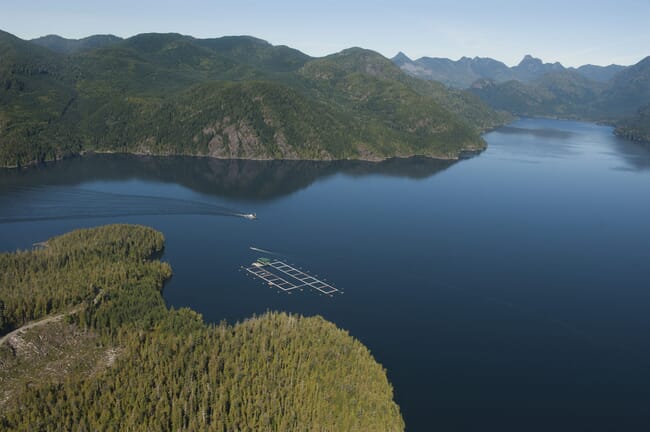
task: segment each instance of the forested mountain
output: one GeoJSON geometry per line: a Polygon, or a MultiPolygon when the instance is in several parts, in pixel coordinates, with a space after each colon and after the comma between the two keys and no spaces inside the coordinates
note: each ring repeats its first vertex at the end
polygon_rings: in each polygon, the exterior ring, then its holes
{"type": "Polygon", "coordinates": [[[209,39],[196,39],[195,42],[200,46],[206,47],[230,58],[235,61],[265,70],[276,72],[284,72],[295,71],[304,65],[311,57],[295,49],[285,46],[274,46],[263,40],[249,36],[225,36],[225,37],[209,39]]]}
{"type": "Polygon", "coordinates": [[[513,80],[499,84],[489,80],[482,80],[475,82],[470,90],[493,107],[511,112],[517,115],[530,116],[552,116],[566,118],[591,118],[595,113],[594,101],[599,97],[604,85],[589,80],[575,72],[566,70],[547,74],[529,83],[513,80]]]}
{"type": "Polygon", "coordinates": [[[445,58],[439,58],[423,57],[416,60],[412,60],[401,52],[391,60],[405,72],[415,77],[428,80],[438,81],[448,86],[461,89],[468,88],[471,84],[480,79],[485,78],[501,82],[515,78],[511,69],[501,62],[488,58],[476,58],[463,57],[456,61],[445,58]]]}
{"type": "Polygon", "coordinates": [[[81,148],[78,134],[73,132],[79,118],[77,101],[78,97],[69,69],[64,57],[39,46],[19,39],[9,34],[0,31],[0,166],[64,156],[80,152],[81,148]]]}
{"type": "Polygon", "coordinates": [[[36,38],[29,41],[56,52],[64,54],[72,54],[78,52],[90,50],[105,47],[119,43],[123,39],[113,35],[95,35],[80,39],[69,39],[56,35],[49,35],[37,38],[36,38]]]}
{"type": "Polygon", "coordinates": [[[140,226],[116,225],[80,230],[47,241],[44,249],[0,254],[0,323],[4,323],[0,335],[30,320],[50,316],[28,329],[12,334],[0,342],[0,430],[131,430],[277,431],[300,430],[355,431],[402,431],[404,424],[385,373],[362,344],[320,317],[304,317],[270,312],[235,325],[206,325],[198,314],[188,309],[168,310],[160,293],[163,281],[172,275],[169,265],[150,258],[162,250],[164,239],[159,232],[140,226]]]}
{"type": "Polygon", "coordinates": [[[612,79],[616,74],[626,69],[627,67],[613,64],[608,66],[586,65],[581,66],[577,68],[568,68],[571,70],[575,70],[586,78],[592,81],[605,83],[612,79]]]}
{"type": "Polygon", "coordinates": [[[484,148],[479,132],[507,121],[508,117],[490,110],[479,98],[434,84],[424,84],[409,77],[377,53],[354,49],[316,60],[299,51],[246,36],[203,40],[177,34],[142,34],[123,40],[89,38],[86,44],[65,42],[51,36],[38,42],[58,52],[19,39],[7,33],[0,33],[0,102],[0,165],[19,166],[90,150],[152,154],[204,155],[225,158],[279,159],[359,159],[378,160],[396,156],[420,155],[456,159],[461,151],[484,148]]]}
{"type": "Polygon", "coordinates": [[[607,115],[614,118],[633,115],[637,113],[638,109],[650,103],[650,55],[636,64],[616,74],[607,85],[599,102],[598,108],[607,115]]]}
{"type": "Polygon", "coordinates": [[[526,55],[520,62],[519,64],[511,68],[515,79],[526,82],[538,79],[549,73],[564,71],[564,67],[558,62],[552,63],[545,63],[541,60],[530,55],[526,55]]]}

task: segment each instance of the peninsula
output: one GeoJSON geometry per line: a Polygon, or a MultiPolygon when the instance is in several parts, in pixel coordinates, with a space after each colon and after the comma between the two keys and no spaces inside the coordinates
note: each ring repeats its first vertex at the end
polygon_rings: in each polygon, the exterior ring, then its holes
{"type": "Polygon", "coordinates": [[[162,234],[144,226],[113,225],[79,230],[48,240],[46,248],[0,255],[0,335],[8,334],[0,343],[0,430],[45,430],[54,426],[64,430],[216,430],[314,430],[403,431],[405,426],[384,369],[377,363],[364,345],[321,317],[308,317],[272,312],[235,324],[207,325],[199,314],[189,309],[168,309],[160,293],[164,281],[172,275],[169,264],[150,258],[161,251],[165,242],[162,234]]]}

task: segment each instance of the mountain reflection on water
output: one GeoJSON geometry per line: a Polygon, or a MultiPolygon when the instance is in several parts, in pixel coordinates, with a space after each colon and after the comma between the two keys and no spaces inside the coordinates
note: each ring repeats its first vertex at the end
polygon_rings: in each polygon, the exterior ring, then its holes
{"type": "Polygon", "coordinates": [[[339,174],[357,177],[375,175],[421,179],[429,177],[451,166],[455,161],[419,157],[404,159],[391,159],[381,162],[353,161],[275,161],[229,160],[189,157],[148,157],[128,155],[114,155],[92,154],[83,157],[65,160],[20,170],[0,170],[0,192],[16,187],[53,186],[75,185],[93,181],[119,181],[137,178],[141,180],[178,184],[204,194],[242,200],[269,200],[287,195],[307,187],[320,179],[339,174]]]}

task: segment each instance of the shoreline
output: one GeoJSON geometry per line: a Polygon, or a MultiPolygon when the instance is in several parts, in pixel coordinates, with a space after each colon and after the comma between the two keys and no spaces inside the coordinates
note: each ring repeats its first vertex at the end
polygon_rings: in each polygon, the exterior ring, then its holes
{"type": "Polygon", "coordinates": [[[86,150],[76,154],[58,158],[39,161],[34,161],[24,165],[4,166],[0,166],[0,169],[15,170],[31,169],[44,166],[61,161],[78,158],[82,158],[89,155],[125,155],[144,158],[167,158],[182,157],[204,159],[242,161],[247,161],[270,162],[270,161],[321,162],[325,163],[330,162],[359,161],[373,163],[380,163],[395,159],[399,159],[403,160],[415,158],[423,158],[441,161],[459,161],[472,157],[481,153],[487,149],[487,145],[482,148],[469,148],[460,150],[457,156],[435,156],[420,154],[415,154],[404,156],[399,155],[395,156],[379,158],[362,158],[321,159],[299,158],[292,159],[254,158],[225,158],[206,155],[178,154],[162,154],[139,152],[125,152],[105,150],[86,150]]]}

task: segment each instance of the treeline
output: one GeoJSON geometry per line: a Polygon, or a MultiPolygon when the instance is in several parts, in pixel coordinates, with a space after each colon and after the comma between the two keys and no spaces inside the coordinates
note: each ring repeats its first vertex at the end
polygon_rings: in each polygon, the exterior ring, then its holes
{"type": "MultiPolygon", "coordinates": [[[[163,282],[171,273],[168,265],[146,258],[162,249],[162,235],[150,229],[136,226],[114,225],[95,229],[77,231],[48,241],[48,247],[41,250],[2,255],[3,270],[35,276],[22,278],[9,290],[5,278],[0,286],[0,298],[12,306],[7,294],[23,287],[31,286],[26,302],[35,310],[40,298],[47,298],[60,309],[73,306],[77,297],[86,306],[70,318],[75,324],[99,333],[104,345],[117,347],[119,352],[114,364],[89,374],[72,374],[59,381],[33,383],[18,390],[0,413],[0,430],[68,430],[91,431],[118,430],[292,431],[297,430],[342,431],[397,431],[405,429],[398,407],[392,400],[392,389],[382,368],[362,344],[320,317],[307,318],[280,313],[269,313],[232,326],[227,324],[206,325],[198,314],[188,309],[168,310],[159,292],[163,282]],[[77,278],[82,278],[73,289],[78,297],[70,296],[65,287],[77,278]]],[[[10,322],[17,325],[14,312],[10,322]]]]}

